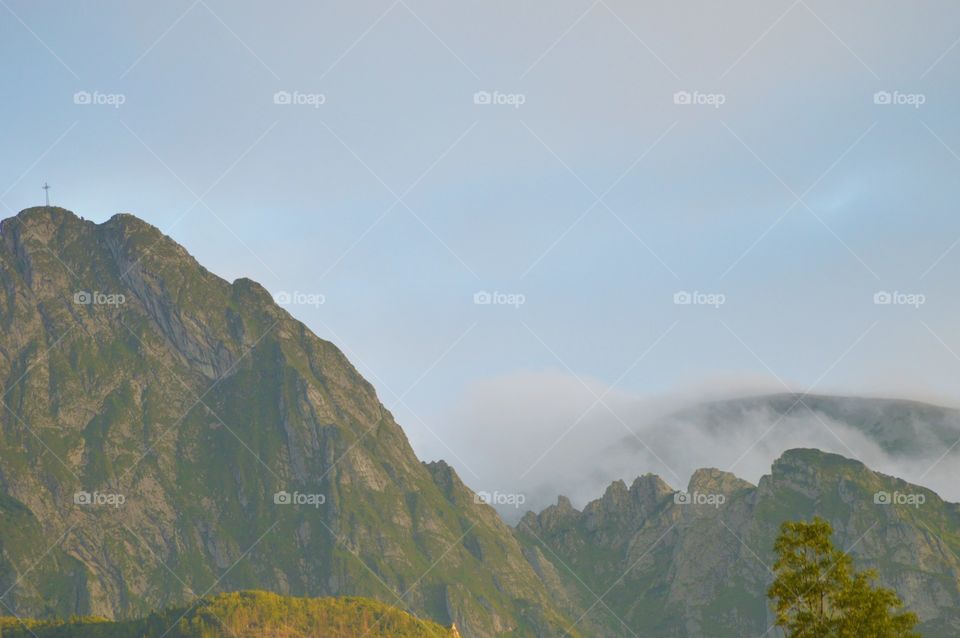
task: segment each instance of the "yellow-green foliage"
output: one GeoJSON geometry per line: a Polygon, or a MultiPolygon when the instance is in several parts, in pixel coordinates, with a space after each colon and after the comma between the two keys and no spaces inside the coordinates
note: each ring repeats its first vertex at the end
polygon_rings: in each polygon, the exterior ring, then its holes
{"type": "Polygon", "coordinates": [[[257,591],[246,591],[218,595],[202,599],[189,608],[173,608],[136,621],[110,622],[101,618],[74,618],[67,621],[49,622],[0,617],[0,628],[3,638],[159,638],[164,635],[169,638],[354,638],[361,636],[372,638],[449,638],[454,635],[452,630],[431,622],[420,620],[401,610],[373,600],[352,597],[332,598],[295,598],[257,591]]]}
{"type": "Polygon", "coordinates": [[[921,638],[913,629],[919,620],[915,613],[902,610],[903,604],[893,590],[873,585],[876,574],[870,571],[856,572],[851,556],[832,545],[832,526],[824,519],[816,517],[811,521],[787,521],[783,523],[774,548],[778,558],[773,567],[776,577],[767,594],[775,601],[776,623],[789,638],[825,637],[838,638],[921,638]]]}

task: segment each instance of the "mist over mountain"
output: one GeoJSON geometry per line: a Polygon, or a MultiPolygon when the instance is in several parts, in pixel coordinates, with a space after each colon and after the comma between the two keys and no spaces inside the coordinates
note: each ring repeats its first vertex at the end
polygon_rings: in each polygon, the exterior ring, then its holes
{"type": "MultiPolygon", "coordinates": [[[[686,460],[685,468],[692,469],[709,464],[727,469],[755,482],[784,450],[799,447],[813,447],[859,459],[873,468],[929,487],[950,500],[960,500],[960,489],[954,479],[960,434],[960,410],[906,400],[791,394],[777,394],[706,403],[669,415],[641,429],[649,445],[663,452],[665,462],[686,460]],[[685,441],[682,448],[675,443],[685,441]]],[[[646,450],[636,438],[624,437],[620,444],[640,456],[646,450]]]]}
{"type": "MultiPolygon", "coordinates": [[[[801,447],[815,448],[862,460],[875,469],[932,488],[946,498],[960,501],[960,489],[955,479],[957,458],[960,453],[960,410],[906,399],[869,398],[776,392],[727,398],[735,389],[714,388],[711,399],[688,394],[641,400],[627,392],[607,389],[601,382],[577,379],[562,371],[510,375],[475,384],[456,408],[443,415],[459,426],[451,435],[452,447],[482,476],[465,475],[465,481],[477,490],[523,493],[528,507],[536,511],[554,502],[555,494],[566,494],[578,507],[597,497],[614,479],[630,481],[637,475],[653,470],[674,484],[684,485],[696,469],[716,466],[756,483],[785,450],[801,447]]],[[[516,522],[524,510],[508,504],[498,509],[507,520],[516,522]]]]}

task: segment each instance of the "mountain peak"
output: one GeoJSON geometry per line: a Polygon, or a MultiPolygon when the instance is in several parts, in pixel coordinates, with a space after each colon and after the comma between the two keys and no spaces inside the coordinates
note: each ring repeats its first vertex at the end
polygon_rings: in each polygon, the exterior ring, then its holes
{"type": "Polygon", "coordinates": [[[160,229],[134,214],[130,213],[117,213],[104,222],[98,225],[99,227],[116,231],[128,236],[141,233],[148,233],[156,237],[163,237],[170,241],[174,241],[169,236],[164,235],[160,229]]]}
{"type": "Polygon", "coordinates": [[[656,474],[646,474],[636,478],[630,486],[629,490],[632,500],[640,506],[642,510],[646,513],[652,510],[660,501],[674,492],[672,488],[656,474]]]}
{"type": "Polygon", "coordinates": [[[111,618],[137,617],[154,608],[187,603],[190,590],[262,588],[311,596],[366,594],[388,598],[386,591],[405,590],[410,608],[470,636],[553,634],[568,623],[509,530],[490,507],[477,507],[474,496],[446,463],[421,464],[400,427],[342,352],[279,309],[263,286],[245,277],[230,283],[206,270],[179,244],[133,214],[120,214],[98,225],[59,207],[34,207],[3,223],[0,244],[0,377],[15,381],[6,388],[8,409],[0,420],[0,581],[10,586],[11,611],[18,614],[94,614],[111,618]],[[114,509],[91,506],[82,498],[107,493],[124,504],[114,509]],[[183,581],[166,580],[167,569],[183,575],[183,581]],[[461,582],[464,573],[475,575],[468,590],[461,582]],[[49,546],[43,565],[34,561],[49,546]],[[243,569],[227,569],[242,558],[243,569]]]}
{"type": "Polygon", "coordinates": [[[573,507],[571,502],[569,498],[563,495],[558,495],[557,500],[556,506],[559,512],[576,512],[577,510],[573,507]]]}
{"type": "Polygon", "coordinates": [[[700,468],[693,473],[689,481],[687,491],[691,493],[696,492],[723,494],[727,495],[745,489],[754,489],[754,485],[736,476],[732,473],[713,468],[700,468]]]}
{"type": "Polygon", "coordinates": [[[23,209],[15,216],[25,221],[32,221],[45,218],[61,220],[70,220],[81,221],[80,217],[70,210],[59,206],[35,206],[23,209]]]}
{"type": "Polygon", "coordinates": [[[526,512],[518,524],[517,528],[522,531],[537,530],[541,533],[549,533],[552,529],[562,528],[578,518],[581,512],[575,508],[567,496],[559,495],[556,504],[548,506],[538,513],[531,511],[526,512]]]}
{"type": "Polygon", "coordinates": [[[39,206],[24,209],[14,216],[0,221],[0,235],[12,235],[16,236],[26,229],[27,235],[32,239],[47,243],[62,229],[66,227],[78,227],[83,223],[93,223],[84,220],[71,211],[64,208],[53,206],[39,206]]]}
{"type": "Polygon", "coordinates": [[[862,462],[834,453],[826,452],[813,448],[795,448],[784,451],[779,458],[775,460],[772,466],[772,475],[806,472],[813,468],[820,472],[843,469],[861,472],[872,472],[862,462]]]}
{"type": "Polygon", "coordinates": [[[601,499],[612,504],[618,504],[628,498],[629,494],[629,490],[624,480],[615,480],[607,487],[601,499]]]}

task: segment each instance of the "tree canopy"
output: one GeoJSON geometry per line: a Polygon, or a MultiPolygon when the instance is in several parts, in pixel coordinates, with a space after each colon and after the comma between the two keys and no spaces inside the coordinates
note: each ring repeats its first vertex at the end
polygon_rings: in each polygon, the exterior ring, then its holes
{"type": "Polygon", "coordinates": [[[903,604],[895,591],[874,584],[876,574],[871,570],[857,571],[850,556],[833,545],[831,524],[816,516],[812,521],[787,521],[782,524],[774,548],[777,558],[773,568],[775,579],[768,591],[768,597],[774,600],[776,623],[788,638],[920,638],[913,629],[919,620],[915,613],[903,610],[903,604]]]}

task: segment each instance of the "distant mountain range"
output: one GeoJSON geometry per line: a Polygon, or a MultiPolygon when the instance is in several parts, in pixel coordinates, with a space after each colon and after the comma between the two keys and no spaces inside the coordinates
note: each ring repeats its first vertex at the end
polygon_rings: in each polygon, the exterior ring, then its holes
{"type": "Polygon", "coordinates": [[[606,617],[607,635],[696,636],[766,636],[774,622],[764,593],[772,580],[773,544],[780,522],[821,516],[833,523],[836,544],[851,554],[858,568],[876,568],[883,583],[897,590],[908,606],[921,616],[921,635],[947,638],[960,632],[960,505],[942,501],[934,492],[873,471],[860,462],[809,448],[787,451],[755,486],[715,468],[696,471],[684,492],[677,492],[654,474],[642,476],[629,485],[614,482],[603,496],[578,511],[564,498],[538,514],[528,513],[517,527],[518,536],[531,546],[539,545],[559,566],[565,590],[598,619],[606,617]]]}
{"type": "Polygon", "coordinates": [[[815,448],[859,459],[875,469],[930,487],[949,500],[960,500],[960,484],[956,480],[956,467],[960,459],[960,410],[906,400],[783,393],[705,402],[654,417],[645,417],[641,408],[632,413],[629,407],[623,409],[624,418],[636,435],[626,435],[601,451],[605,462],[595,471],[609,480],[634,476],[638,466],[661,474],[674,482],[685,482],[696,469],[710,465],[728,470],[755,483],[785,450],[802,447],[815,448]]]}
{"type": "MultiPolygon", "coordinates": [[[[501,636],[762,636],[772,622],[765,596],[775,529],[783,519],[825,515],[859,566],[874,567],[921,617],[925,637],[960,634],[960,510],[936,495],[837,455],[803,449],[786,452],[756,486],[719,470],[695,471],[686,493],[679,493],[653,475],[610,485],[603,497],[578,511],[565,499],[511,528],[464,485],[450,465],[419,462],[399,425],[343,354],[276,305],[266,289],[247,278],[228,283],[204,269],[180,246],[141,219],[123,214],[97,225],[60,208],[31,208],[0,224],[0,372],[4,408],[0,414],[0,613],[46,619],[81,614],[133,620],[161,608],[185,606],[210,593],[257,589],[295,596],[365,596],[448,627],[455,623],[465,638],[501,636]]],[[[950,443],[954,416],[922,404],[819,398],[822,410],[855,424],[886,453],[909,458],[919,450],[950,443]]],[[[702,419],[705,429],[736,421],[737,403],[709,408],[717,423],[702,419]]],[[[789,396],[748,400],[775,406],[789,404],[789,396]]]]}

